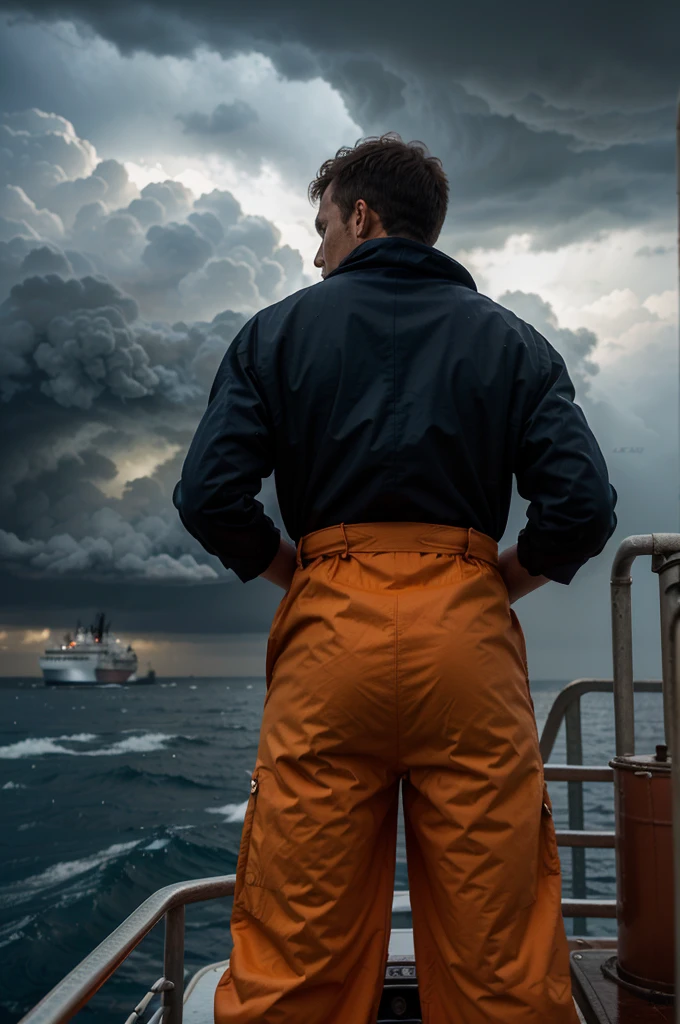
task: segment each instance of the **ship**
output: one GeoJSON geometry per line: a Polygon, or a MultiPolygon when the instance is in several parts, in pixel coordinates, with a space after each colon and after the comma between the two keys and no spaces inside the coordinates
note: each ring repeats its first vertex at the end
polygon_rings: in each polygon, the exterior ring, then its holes
{"type": "Polygon", "coordinates": [[[87,629],[78,623],[74,634],[66,633],[62,645],[46,649],[39,661],[45,684],[120,684],[136,681],[137,657],[131,645],[126,645],[110,633],[110,623],[106,621],[105,614],[101,612],[87,629]]]}

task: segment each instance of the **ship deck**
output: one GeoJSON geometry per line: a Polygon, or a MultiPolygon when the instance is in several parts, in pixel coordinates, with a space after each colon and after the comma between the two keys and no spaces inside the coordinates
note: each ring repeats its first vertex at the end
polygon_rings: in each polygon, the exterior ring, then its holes
{"type": "MultiPolygon", "coordinates": [[[[206,966],[194,974],[187,986],[184,999],[183,1024],[202,1024],[213,1019],[215,989],[229,963],[227,959],[206,966]]],[[[390,939],[386,982],[392,982],[396,994],[398,988],[402,1000],[411,988],[412,1002],[417,1004],[417,992],[414,978],[400,985],[396,979],[397,971],[411,968],[414,974],[415,963],[412,928],[393,928],[390,939]]],[[[585,1017],[575,997],[574,1004],[581,1024],[661,1024],[671,1020],[671,1016],[608,1016],[585,1017]]],[[[390,994],[387,983],[376,1024],[382,1021],[401,1021],[405,1024],[421,1024],[421,1018],[417,1007],[418,1016],[390,1013],[390,994]]],[[[587,951],[602,959],[612,955],[612,948],[587,951]]],[[[607,984],[617,990],[617,985],[602,978],[607,984]]],[[[403,1010],[407,1013],[410,1009],[404,999],[403,1010]]],[[[615,994],[609,996],[609,1002],[616,998],[615,994]]]]}

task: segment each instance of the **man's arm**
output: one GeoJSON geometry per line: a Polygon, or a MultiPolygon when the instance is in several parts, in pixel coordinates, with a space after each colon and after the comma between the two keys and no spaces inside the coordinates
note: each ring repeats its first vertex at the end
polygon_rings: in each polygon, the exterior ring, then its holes
{"type": "Polygon", "coordinates": [[[521,564],[517,556],[517,544],[513,546],[504,550],[499,556],[498,566],[509,594],[511,604],[529,593],[550,582],[549,578],[543,575],[531,576],[521,564]]]}
{"type": "Polygon", "coordinates": [[[228,348],[211,389],[208,405],[196,431],[183,466],[181,478],[174,491],[173,501],[186,528],[208,552],[215,555],[245,583],[271,568],[281,548],[281,533],[254,496],[261,490],[262,478],[269,476],[274,468],[273,432],[266,404],[253,367],[253,354],[257,336],[257,318],[253,317],[239,332],[228,348]]]}
{"type": "Polygon", "coordinates": [[[281,536],[279,549],[270,565],[261,576],[287,591],[291,583],[297,564],[297,555],[296,548],[281,536]]]}
{"type": "Polygon", "coordinates": [[[575,391],[562,356],[536,330],[523,324],[524,362],[520,373],[521,401],[521,425],[514,466],[519,494],[530,502],[527,512],[528,523],[519,533],[516,552],[518,562],[530,577],[544,577],[567,585],[588,559],[600,553],[616,527],[616,490],[610,485],[605,460],[581,409],[574,400],[575,391]]]}

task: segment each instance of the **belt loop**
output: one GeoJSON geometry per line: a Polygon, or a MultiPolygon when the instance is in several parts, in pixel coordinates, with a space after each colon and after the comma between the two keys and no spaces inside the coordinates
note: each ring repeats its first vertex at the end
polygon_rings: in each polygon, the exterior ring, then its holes
{"type": "Polygon", "coordinates": [[[464,554],[464,558],[468,559],[469,558],[474,557],[471,549],[473,540],[472,533],[472,528],[467,528],[467,536],[466,549],[464,554]]]}
{"type": "Polygon", "coordinates": [[[299,569],[303,569],[302,554],[301,555],[303,537],[301,536],[296,546],[296,559],[297,565],[299,569]]]}
{"type": "Polygon", "coordinates": [[[350,556],[348,542],[344,523],[341,523],[340,526],[342,532],[345,545],[345,550],[340,556],[344,558],[349,558],[350,556]]]}

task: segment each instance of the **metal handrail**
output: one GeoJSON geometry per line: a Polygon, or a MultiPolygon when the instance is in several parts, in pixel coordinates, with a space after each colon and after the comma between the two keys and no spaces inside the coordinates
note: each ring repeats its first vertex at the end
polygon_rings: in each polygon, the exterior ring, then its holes
{"type": "Polygon", "coordinates": [[[66,1024],[88,1001],[118,968],[141,940],[165,915],[166,921],[165,965],[164,978],[174,986],[163,993],[163,1005],[173,1024],[181,1024],[183,1000],[183,946],[184,938],[183,921],[185,904],[233,895],[236,875],[226,875],[172,884],[159,890],[148,898],[63,979],[21,1020],[20,1024],[66,1024]],[[177,936],[181,916],[181,954],[178,948],[177,936]]]}
{"type": "MultiPolygon", "coordinates": [[[[546,781],[567,781],[568,820],[569,830],[556,830],[557,843],[561,846],[571,846],[572,882],[572,896],[576,899],[584,899],[586,894],[586,870],[585,851],[587,847],[615,848],[615,832],[584,832],[583,781],[614,781],[614,770],[608,765],[582,765],[581,697],[588,692],[614,692],[615,680],[581,678],[568,683],[556,696],[543,727],[539,744],[546,781]],[[567,765],[557,764],[548,761],[563,721],[566,727],[567,765]]],[[[663,692],[663,683],[658,680],[641,680],[633,682],[634,692],[663,692]]],[[[574,917],[574,931],[584,936],[587,932],[587,919],[574,917]]],[[[629,545],[624,541],[624,552],[628,552],[629,545]]]]}
{"type": "MultiPolygon", "coordinates": [[[[555,699],[543,727],[540,740],[540,750],[544,764],[548,761],[562,723],[570,706],[576,702],[587,692],[614,692],[614,679],[580,678],[567,684],[559,693],[555,699]]],[[[662,680],[638,680],[633,683],[635,692],[662,692],[662,680]]]]}

